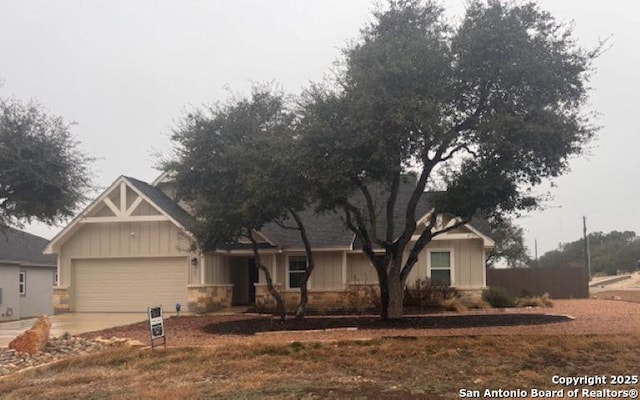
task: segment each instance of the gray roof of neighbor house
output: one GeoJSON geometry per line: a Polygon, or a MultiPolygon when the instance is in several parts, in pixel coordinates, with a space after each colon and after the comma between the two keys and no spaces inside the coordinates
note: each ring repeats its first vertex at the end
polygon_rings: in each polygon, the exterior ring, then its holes
{"type": "Polygon", "coordinates": [[[57,263],[57,258],[53,255],[45,255],[42,253],[44,248],[48,243],[47,239],[37,236],[12,228],[7,228],[3,231],[0,231],[0,264],[13,264],[24,265],[47,266],[56,267],[57,263]]]}
{"type": "MultiPolygon", "coordinates": [[[[312,248],[351,247],[354,239],[354,234],[346,228],[341,215],[335,212],[319,214],[314,213],[312,207],[300,213],[312,248]]],[[[415,188],[416,180],[412,175],[406,175],[400,185],[394,209],[394,235],[398,237],[404,226],[404,213],[415,188]]],[[[278,247],[287,248],[303,248],[303,244],[298,231],[284,228],[274,223],[269,223],[261,231],[265,236],[273,241],[278,247]]],[[[388,193],[383,187],[374,187],[369,189],[377,212],[378,226],[378,236],[384,238],[386,230],[386,223],[385,212],[388,193]]],[[[416,218],[420,220],[430,209],[428,202],[428,194],[424,193],[416,208],[416,218]]],[[[358,192],[352,196],[351,202],[360,208],[366,218],[366,210],[364,197],[358,192]]],[[[294,226],[294,221],[286,221],[286,226],[294,226]]]]}
{"type": "Polygon", "coordinates": [[[137,189],[150,199],[151,201],[184,227],[189,229],[194,218],[176,202],[166,195],[166,194],[156,187],[144,182],[131,177],[125,176],[126,179],[137,189]]]}

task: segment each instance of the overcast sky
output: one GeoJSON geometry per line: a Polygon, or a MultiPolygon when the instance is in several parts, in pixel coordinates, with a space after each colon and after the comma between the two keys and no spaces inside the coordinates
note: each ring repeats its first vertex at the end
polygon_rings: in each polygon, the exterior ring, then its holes
{"type": "MultiPolygon", "coordinates": [[[[187,109],[227,99],[229,92],[247,93],[253,82],[274,81],[295,95],[311,81],[320,81],[330,69],[348,39],[357,37],[359,29],[371,18],[372,0],[358,0],[124,1],[35,1],[1,0],[0,5],[0,79],[4,80],[0,95],[27,100],[35,97],[53,113],[77,123],[73,131],[85,151],[98,159],[93,166],[96,184],[104,189],[122,174],[151,182],[157,176],[155,152],[168,152],[170,131],[187,109]]],[[[625,0],[548,0],[541,3],[559,19],[575,22],[575,34],[582,46],[593,49],[600,39],[610,38],[611,48],[596,61],[597,71],[592,80],[591,109],[599,112],[599,138],[590,145],[590,156],[572,161],[572,172],[557,180],[547,210],[534,213],[516,221],[525,229],[532,256],[536,238],[539,254],[557,247],[559,243],[577,240],[582,234],[582,215],[587,215],[589,231],[633,230],[640,234],[640,159],[637,155],[640,142],[637,99],[640,92],[640,6],[625,0]]],[[[451,19],[462,16],[465,0],[450,0],[443,3],[451,19]]],[[[62,228],[30,225],[29,232],[50,238],[62,228]]]]}

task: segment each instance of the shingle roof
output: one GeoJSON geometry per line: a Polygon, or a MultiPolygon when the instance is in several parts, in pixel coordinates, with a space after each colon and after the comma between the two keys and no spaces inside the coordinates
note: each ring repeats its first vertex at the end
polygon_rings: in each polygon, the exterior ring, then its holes
{"type": "MultiPolygon", "coordinates": [[[[354,237],[353,233],[344,228],[344,224],[337,213],[332,213],[316,214],[310,208],[300,213],[308,238],[313,248],[345,247],[350,247],[354,237]]],[[[286,229],[274,223],[268,223],[263,228],[261,232],[277,246],[283,248],[304,248],[300,235],[299,230],[286,229]]],[[[295,226],[294,221],[285,221],[285,226],[295,226]]]]}
{"type": "Polygon", "coordinates": [[[48,243],[47,239],[37,236],[12,228],[7,228],[3,231],[0,231],[0,264],[5,263],[50,266],[55,267],[58,263],[55,255],[45,255],[42,253],[44,248],[48,243]]]}
{"type": "Polygon", "coordinates": [[[170,198],[163,192],[159,189],[135,178],[125,176],[124,178],[128,180],[132,185],[150,199],[155,205],[159,207],[176,221],[188,230],[191,225],[193,217],[189,214],[176,202],[170,198]]]}
{"type": "MultiPolygon", "coordinates": [[[[346,228],[340,214],[334,213],[315,214],[311,208],[300,213],[312,247],[317,248],[342,247],[350,247],[354,239],[354,234],[346,228]]],[[[404,227],[404,214],[416,184],[415,178],[407,175],[400,185],[395,206],[394,233],[397,237],[404,227]]],[[[279,247],[288,248],[304,248],[299,232],[295,230],[285,229],[274,223],[266,224],[261,231],[279,247]]],[[[383,237],[386,230],[386,218],[384,218],[388,193],[384,188],[380,187],[370,189],[372,198],[377,211],[378,219],[378,236],[383,237]]],[[[424,193],[416,209],[416,217],[419,219],[429,211],[428,196],[424,193]]],[[[351,197],[351,201],[364,211],[365,207],[365,201],[359,193],[351,197]]],[[[294,226],[293,221],[286,221],[287,225],[294,226]]]]}

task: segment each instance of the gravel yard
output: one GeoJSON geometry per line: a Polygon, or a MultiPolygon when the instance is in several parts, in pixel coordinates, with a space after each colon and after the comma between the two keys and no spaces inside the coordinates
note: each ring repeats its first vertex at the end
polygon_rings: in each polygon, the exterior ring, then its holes
{"type": "MultiPolygon", "coordinates": [[[[640,302],[596,299],[556,300],[552,308],[525,308],[497,309],[459,313],[442,313],[407,317],[401,321],[384,323],[375,316],[364,316],[330,317],[326,316],[310,317],[301,322],[287,321],[284,325],[268,316],[253,314],[172,317],[165,320],[165,329],[168,347],[210,347],[217,348],[236,345],[272,344],[277,345],[298,342],[315,342],[364,341],[387,337],[453,336],[470,337],[505,335],[623,335],[640,336],[640,302]]],[[[32,356],[0,348],[0,377],[27,368],[77,355],[99,351],[110,344],[98,339],[115,337],[136,340],[145,345],[149,345],[149,330],[147,322],[133,324],[84,334],[79,337],[66,336],[51,340],[45,352],[32,356]]]]}
{"type": "MultiPolygon", "coordinates": [[[[409,336],[526,335],[575,335],[640,334],[640,303],[595,299],[555,300],[553,308],[518,308],[468,312],[460,314],[454,313],[433,314],[409,319],[400,323],[384,324],[373,317],[311,317],[302,325],[288,324],[284,327],[272,322],[271,318],[254,314],[201,316],[170,318],[164,322],[168,346],[217,346],[240,343],[270,343],[320,341],[364,340],[382,337],[409,336]],[[570,316],[570,319],[557,316],[570,316]],[[311,329],[302,331],[297,329],[311,329]]],[[[81,335],[86,338],[118,336],[134,339],[149,344],[148,324],[144,322],[81,335]]]]}

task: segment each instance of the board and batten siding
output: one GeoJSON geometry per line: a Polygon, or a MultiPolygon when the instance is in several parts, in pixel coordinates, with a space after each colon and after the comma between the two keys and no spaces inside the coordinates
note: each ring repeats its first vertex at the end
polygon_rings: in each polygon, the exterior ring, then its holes
{"type": "MultiPolygon", "coordinates": [[[[465,240],[434,240],[421,252],[407,280],[407,284],[411,285],[418,279],[423,279],[428,276],[428,250],[452,250],[455,287],[462,289],[482,288],[486,286],[484,275],[485,262],[484,260],[483,243],[481,239],[467,239],[465,240]]],[[[350,253],[347,257],[347,281],[351,283],[378,283],[377,274],[366,255],[359,253],[350,253]]]]}
{"type": "Polygon", "coordinates": [[[229,259],[223,255],[212,253],[207,253],[205,256],[205,284],[230,284],[231,282],[229,259]]]}
{"type": "Polygon", "coordinates": [[[484,271],[485,265],[483,247],[483,243],[481,239],[467,239],[465,240],[433,240],[420,254],[407,280],[407,285],[412,285],[417,279],[421,279],[428,276],[428,254],[429,250],[451,250],[452,252],[454,274],[453,279],[455,288],[466,289],[485,288],[484,271]]]}
{"type": "Polygon", "coordinates": [[[85,224],[61,247],[59,255],[60,259],[59,286],[66,287],[71,286],[71,260],[87,258],[120,258],[143,257],[171,257],[184,256],[187,264],[189,256],[189,240],[181,230],[169,221],[154,221],[150,222],[139,222],[95,223],[85,224]]]}
{"type": "Polygon", "coordinates": [[[317,290],[343,290],[342,275],[342,268],[343,252],[332,252],[316,252],[314,255],[314,260],[315,264],[313,272],[310,279],[311,281],[311,288],[317,290]]]}
{"type": "Polygon", "coordinates": [[[377,273],[375,269],[366,255],[362,253],[349,253],[347,256],[347,282],[351,283],[370,284],[378,282],[377,273]]]}

